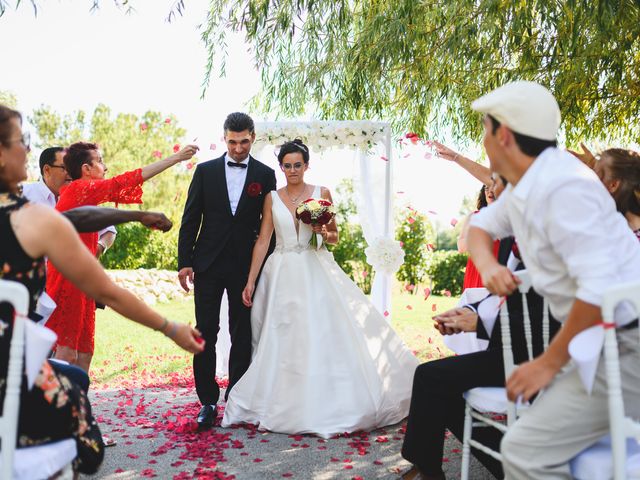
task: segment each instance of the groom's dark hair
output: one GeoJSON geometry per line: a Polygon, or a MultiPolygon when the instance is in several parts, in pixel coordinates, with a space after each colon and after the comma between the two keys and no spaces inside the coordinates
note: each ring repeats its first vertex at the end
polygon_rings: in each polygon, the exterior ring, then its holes
{"type": "Polygon", "coordinates": [[[251,133],[255,133],[255,128],[253,119],[248,115],[244,113],[240,112],[235,112],[228,115],[224,123],[224,131],[242,132],[247,130],[251,133]]]}

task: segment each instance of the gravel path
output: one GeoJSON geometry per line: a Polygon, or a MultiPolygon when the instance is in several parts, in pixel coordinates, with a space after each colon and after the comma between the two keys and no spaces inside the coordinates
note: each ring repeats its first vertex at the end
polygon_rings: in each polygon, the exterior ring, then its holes
{"type": "MultiPolygon", "coordinates": [[[[225,429],[217,427],[205,432],[197,432],[195,420],[199,407],[193,388],[181,386],[152,386],[144,389],[126,389],[96,390],[91,393],[93,409],[103,432],[117,440],[117,445],[107,449],[104,463],[98,475],[83,478],[112,479],[153,478],[183,480],[192,479],[212,479],[261,480],[286,478],[322,480],[333,479],[399,479],[398,473],[406,470],[410,465],[399,456],[404,432],[401,424],[374,431],[326,440],[313,436],[295,436],[257,431],[248,427],[225,429]]],[[[452,436],[446,442],[444,464],[447,478],[460,478],[460,444],[452,436]]],[[[493,478],[480,464],[473,461],[471,479],[489,480],[493,478]]]]}

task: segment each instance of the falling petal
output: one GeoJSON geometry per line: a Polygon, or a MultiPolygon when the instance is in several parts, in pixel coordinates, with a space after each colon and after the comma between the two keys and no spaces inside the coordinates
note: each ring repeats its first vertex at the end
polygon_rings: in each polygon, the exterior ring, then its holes
{"type": "Polygon", "coordinates": [[[454,227],[457,225],[458,221],[456,218],[452,218],[450,222],[451,226],[454,227]]]}
{"type": "Polygon", "coordinates": [[[173,152],[176,153],[180,150],[180,146],[179,144],[175,144],[173,147],[173,152]]]}

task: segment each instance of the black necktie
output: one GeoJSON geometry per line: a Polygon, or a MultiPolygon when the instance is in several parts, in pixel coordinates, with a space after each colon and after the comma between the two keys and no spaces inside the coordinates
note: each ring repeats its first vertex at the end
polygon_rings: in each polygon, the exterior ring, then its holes
{"type": "Polygon", "coordinates": [[[232,167],[245,169],[247,168],[247,164],[243,163],[239,163],[234,161],[228,161],[227,164],[228,166],[232,167]]]}

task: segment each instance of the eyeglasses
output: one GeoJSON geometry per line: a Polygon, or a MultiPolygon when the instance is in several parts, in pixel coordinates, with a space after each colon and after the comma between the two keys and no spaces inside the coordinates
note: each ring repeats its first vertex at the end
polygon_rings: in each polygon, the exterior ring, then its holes
{"type": "Polygon", "coordinates": [[[10,140],[10,142],[21,142],[24,147],[28,150],[30,149],[30,133],[28,132],[24,132],[21,136],[20,138],[10,140]]]}
{"type": "Polygon", "coordinates": [[[49,165],[50,168],[57,168],[61,169],[66,172],[66,167],[63,165],[49,165]]]}
{"type": "Polygon", "coordinates": [[[285,163],[281,165],[281,169],[284,171],[297,170],[301,170],[305,164],[301,162],[296,162],[295,164],[291,164],[285,163]]]}

